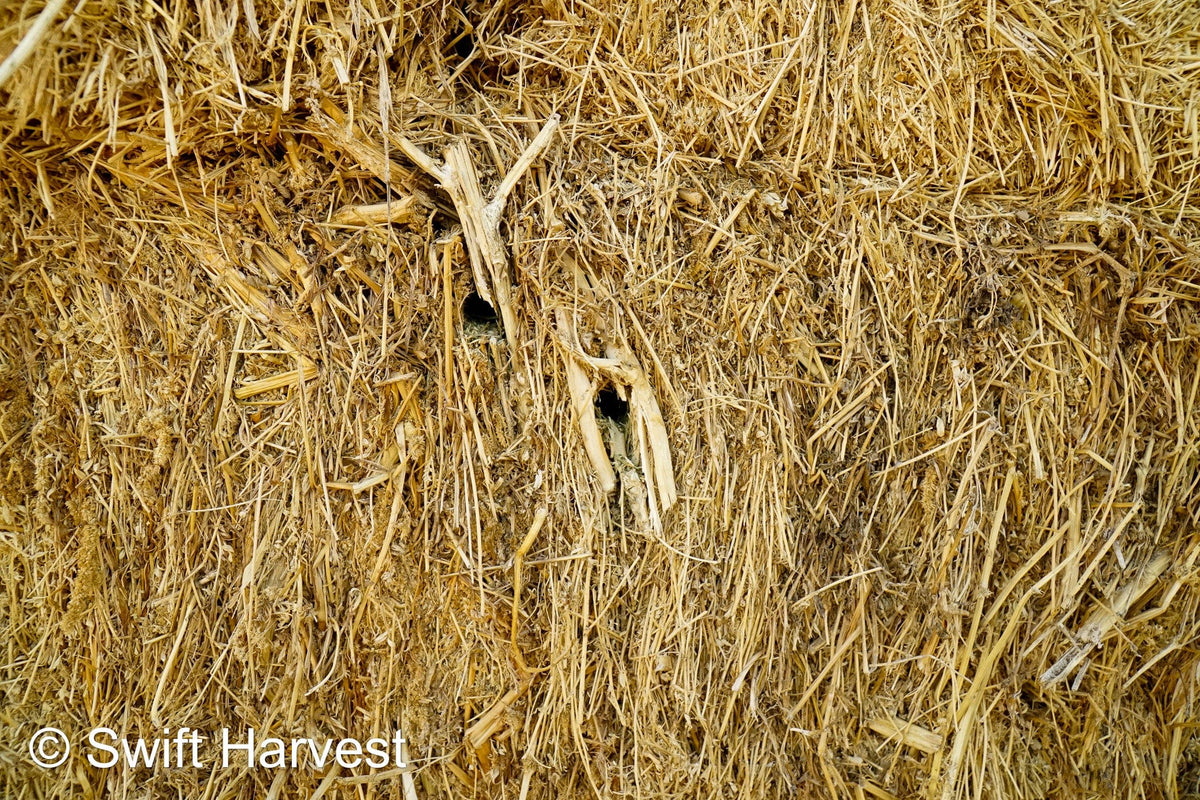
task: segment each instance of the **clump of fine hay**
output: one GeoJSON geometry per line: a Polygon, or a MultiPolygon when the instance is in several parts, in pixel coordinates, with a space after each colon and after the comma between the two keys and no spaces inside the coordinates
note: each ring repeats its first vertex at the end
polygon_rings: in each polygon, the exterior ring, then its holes
{"type": "Polygon", "coordinates": [[[3,274],[0,295],[0,789],[5,796],[394,797],[1185,797],[1200,792],[1197,558],[1200,554],[1200,229],[1195,199],[1200,137],[1200,10],[1188,3],[880,2],[754,4],[432,3],[398,9],[370,2],[82,3],[0,7],[3,274]],[[163,768],[34,767],[24,742],[50,724],[76,738],[98,725],[143,738],[184,727],[319,739],[405,733],[411,765],[401,770],[163,768]]]}

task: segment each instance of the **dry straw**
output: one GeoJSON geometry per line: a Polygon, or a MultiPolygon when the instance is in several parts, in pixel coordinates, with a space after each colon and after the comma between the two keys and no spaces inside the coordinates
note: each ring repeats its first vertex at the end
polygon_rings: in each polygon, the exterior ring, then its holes
{"type": "Polygon", "coordinates": [[[597,2],[379,4],[374,0],[82,0],[0,5],[0,233],[0,793],[7,797],[251,798],[1194,797],[1200,794],[1200,564],[1200,212],[1200,6],[1187,2],[808,0],[612,4],[597,2]],[[317,738],[406,734],[410,766],[379,771],[35,768],[23,743],[44,724],[78,734],[101,724],[146,738],[183,725],[317,738]]]}

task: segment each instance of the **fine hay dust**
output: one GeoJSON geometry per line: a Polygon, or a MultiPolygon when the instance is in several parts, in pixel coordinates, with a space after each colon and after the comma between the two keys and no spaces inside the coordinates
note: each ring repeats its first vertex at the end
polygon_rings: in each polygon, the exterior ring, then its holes
{"type": "Polygon", "coordinates": [[[659,3],[568,0],[381,4],[371,0],[11,0],[0,5],[0,796],[16,798],[532,798],[1183,798],[1200,796],[1200,9],[1192,2],[805,0],[659,3]],[[34,735],[53,726],[72,744],[61,766],[38,766],[58,751],[34,735]],[[241,742],[258,741],[221,762],[222,736],[241,742]]]}

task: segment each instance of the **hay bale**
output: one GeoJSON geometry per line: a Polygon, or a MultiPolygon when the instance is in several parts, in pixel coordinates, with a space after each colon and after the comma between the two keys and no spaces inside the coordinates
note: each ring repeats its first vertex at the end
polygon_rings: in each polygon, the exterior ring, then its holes
{"type": "Polygon", "coordinates": [[[1200,553],[1200,269],[1196,184],[1200,139],[1200,9],[1190,4],[827,2],[764,4],[436,3],[397,8],[359,2],[51,3],[0,6],[3,277],[0,306],[0,788],[4,796],[273,797],[1186,797],[1200,793],[1197,557],[1200,553]],[[314,742],[404,734],[404,767],[228,766],[92,767],[82,737],[101,725],[130,738],[228,730],[314,742]],[[66,767],[38,769],[24,744],[42,726],[62,728],[76,747],[66,767]]]}

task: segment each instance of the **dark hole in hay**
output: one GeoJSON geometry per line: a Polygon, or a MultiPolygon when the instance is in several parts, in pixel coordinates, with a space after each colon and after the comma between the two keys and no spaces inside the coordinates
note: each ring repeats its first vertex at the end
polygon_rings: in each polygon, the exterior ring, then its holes
{"type": "Polygon", "coordinates": [[[485,325],[498,325],[498,317],[494,308],[476,292],[472,292],[463,300],[462,311],[464,322],[485,325]]]}
{"type": "Polygon", "coordinates": [[[451,45],[458,58],[464,60],[470,56],[474,51],[476,47],[476,41],[473,28],[467,28],[458,33],[451,45]]]}
{"type": "Polygon", "coordinates": [[[600,389],[595,400],[596,411],[604,417],[620,425],[627,422],[629,414],[629,403],[620,396],[614,387],[610,386],[600,389]]]}
{"type": "MultiPolygon", "coordinates": [[[[257,151],[264,165],[275,165],[287,162],[288,156],[286,146],[282,140],[276,139],[258,143],[257,151]]],[[[276,187],[282,189],[282,184],[276,187]]]]}

